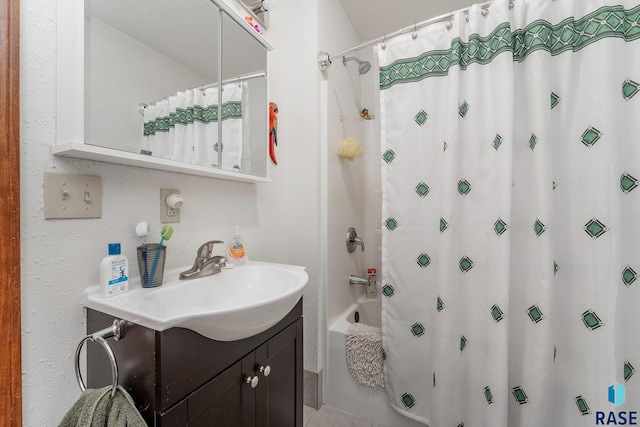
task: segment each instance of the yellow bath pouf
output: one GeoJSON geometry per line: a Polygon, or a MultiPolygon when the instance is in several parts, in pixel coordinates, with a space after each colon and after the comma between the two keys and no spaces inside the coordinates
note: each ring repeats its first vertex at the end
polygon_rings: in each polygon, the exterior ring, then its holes
{"type": "Polygon", "coordinates": [[[337,152],[339,157],[347,160],[352,161],[358,157],[362,156],[364,153],[364,149],[360,141],[354,137],[348,137],[339,143],[337,152]]]}

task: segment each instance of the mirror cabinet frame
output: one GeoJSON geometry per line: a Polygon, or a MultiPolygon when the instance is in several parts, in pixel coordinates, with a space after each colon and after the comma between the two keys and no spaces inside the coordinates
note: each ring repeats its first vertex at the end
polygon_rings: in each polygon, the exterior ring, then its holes
{"type": "MultiPolygon", "coordinates": [[[[271,182],[266,166],[266,176],[257,176],[236,171],[213,167],[208,167],[87,144],[85,142],[84,124],[85,118],[84,102],[85,90],[85,49],[84,36],[85,18],[84,1],[57,1],[57,126],[56,145],[52,147],[52,153],[57,156],[78,158],[181,173],[230,180],[253,183],[262,182],[271,182]]],[[[222,63],[222,34],[220,22],[225,14],[246,31],[268,51],[272,50],[271,45],[242,19],[230,7],[220,0],[210,0],[218,9],[219,28],[218,41],[218,75],[221,75],[222,63]]],[[[265,129],[264,145],[268,144],[267,129],[265,129]]],[[[264,114],[268,115],[266,104],[264,114]]],[[[266,153],[264,162],[268,162],[266,153]]]]}

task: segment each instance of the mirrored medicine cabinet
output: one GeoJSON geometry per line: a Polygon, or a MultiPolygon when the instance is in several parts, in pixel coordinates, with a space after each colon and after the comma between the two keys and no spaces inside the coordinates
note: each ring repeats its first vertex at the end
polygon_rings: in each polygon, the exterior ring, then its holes
{"type": "Polygon", "coordinates": [[[217,0],[86,0],[82,2],[58,2],[58,47],[57,140],[53,154],[212,177],[249,182],[268,182],[267,156],[268,138],[267,53],[272,47],[224,3],[217,0]]]}

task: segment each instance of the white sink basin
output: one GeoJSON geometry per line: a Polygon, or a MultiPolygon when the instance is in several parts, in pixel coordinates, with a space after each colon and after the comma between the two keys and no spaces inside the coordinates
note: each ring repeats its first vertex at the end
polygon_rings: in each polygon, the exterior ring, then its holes
{"type": "Polygon", "coordinates": [[[266,330],[280,321],[296,305],[309,279],[304,267],[252,261],[245,265],[223,270],[219,273],[201,278],[179,281],[177,275],[190,267],[166,271],[162,287],[142,288],[139,279],[133,279],[130,283],[130,292],[102,299],[98,285],[87,288],[85,306],[159,331],[175,327],[190,329],[208,338],[221,341],[232,341],[250,337],[266,330]]]}

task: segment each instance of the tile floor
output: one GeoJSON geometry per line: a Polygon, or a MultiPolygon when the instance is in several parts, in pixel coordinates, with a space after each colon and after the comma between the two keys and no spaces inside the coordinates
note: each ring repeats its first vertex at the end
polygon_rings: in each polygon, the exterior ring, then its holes
{"type": "Polygon", "coordinates": [[[356,416],[329,406],[323,405],[319,411],[307,406],[304,406],[304,427],[385,427],[364,418],[356,416]]]}

